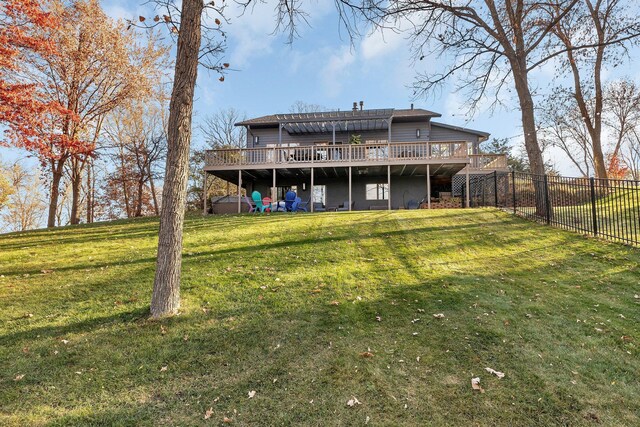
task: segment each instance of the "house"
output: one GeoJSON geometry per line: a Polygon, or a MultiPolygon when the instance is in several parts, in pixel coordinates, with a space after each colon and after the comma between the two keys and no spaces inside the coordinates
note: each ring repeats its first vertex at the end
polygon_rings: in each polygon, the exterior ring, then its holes
{"type": "MultiPolygon", "coordinates": [[[[432,198],[456,196],[472,175],[507,169],[506,154],[490,155],[480,154],[479,144],[489,138],[489,133],[445,124],[432,120],[442,116],[435,112],[417,108],[403,109],[364,109],[360,101],[360,109],[355,102],[352,110],[270,115],[246,120],[235,125],[245,127],[247,136],[246,148],[209,150],[206,154],[205,175],[211,174],[243,187],[248,195],[255,191],[280,201],[290,186],[314,210],[334,210],[340,207],[345,210],[393,209],[416,207],[421,200],[430,206],[432,198]]],[[[247,207],[239,195],[234,198],[234,211],[239,212],[247,207]]]]}

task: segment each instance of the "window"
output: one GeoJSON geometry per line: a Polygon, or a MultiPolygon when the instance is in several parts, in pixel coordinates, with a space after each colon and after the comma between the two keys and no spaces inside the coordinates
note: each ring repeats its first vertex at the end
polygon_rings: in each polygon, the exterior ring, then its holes
{"type": "Polygon", "coordinates": [[[313,190],[313,202],[320,203],[324,205],[326,204],[326,186],[324,185],[314,185],[313,190]]]}
{"type": "Polygon", "coordinates": [[[277,187],[276,196],[278,201],[279,200],[284,200],[286,192],[290,189],[295,192],[296,192],[297,195],[297,186],[284,186],[280,187],[277,187]]]}
{"type": "Polygon", "coordinates": [[[366,184],[366,200],[387,200],[388,196],[389,186],[388,188],[388,183],[378,183],[374,184],[366,184]]]}

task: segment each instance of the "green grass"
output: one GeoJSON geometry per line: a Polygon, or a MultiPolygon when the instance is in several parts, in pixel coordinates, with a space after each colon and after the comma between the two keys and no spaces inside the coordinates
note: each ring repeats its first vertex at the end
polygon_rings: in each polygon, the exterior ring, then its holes
{"type": "Polygon", "coordinates": [[[186,222],[181,315],[162,321],[149,321],[147,315],[153,277],[157,219],[124,221],[0,236],[0,425],[221,425],[225,416],[233,421],[229,425],[365,425],[492,425],[640,425],[640,394],[638,344],[640,339],[639,276],[640,251],[528,222],[495,210],[410,211],[253,216],[191,217],[186,222]],[[471,390],[470,378],[479,376],[484,394],[471,390]],[[507,374],[502,380],[484,371],[487,366],[507,374]],[[348,407],[346,402],[354,397],[362,404],[348,407]]]}

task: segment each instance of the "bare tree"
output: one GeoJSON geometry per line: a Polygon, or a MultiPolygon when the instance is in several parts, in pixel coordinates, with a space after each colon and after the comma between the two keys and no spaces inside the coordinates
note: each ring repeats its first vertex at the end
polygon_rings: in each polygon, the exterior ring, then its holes
{"type": "Polygon", "coordinates": [[[3,167],[3,172],[10,184],[13,191],[8,196],[7,202],[5,207],[0,215],[1,221],[9,231],[23,231],[36,228],[41,224],[44,208],[46,204],[41,190],[43,186],[38,176],[37,171],[25,169],[21,164],[16,162],[12,165],[3,167]]]}
{"type": "Polygon", "coordinates": [[[349,28],[354,28],[354,21],[348,18],[354,14],[363,16],[377,27],[409,27],[409,34],[414,44],[414,57],[419,61],[430,55],[450,58],[450,64],[441,71],[419,75],[414,85],[416,95],[428,94],[456,76],[458,89],[468,96],[470,110],[475,110],[480,103],[491,97],[493,106],[500,102],[500,95],[510,84],[514,87],[520,107],[525,146],[532,172],[540,175],[545,174],[541,148],[538,141],[532,87],[530,73],[564,50],[547,50],[546,44],[553,29],[573,8],[579,0],[508,0],[504,1],[480,0],[461,2],[454,0],[395,0],[388,2],[373,0],[337,0],[344,24],[349,28]]]}
{"type": "Polygon", "coordinates": [[[605,98],[603,78],[603,67],[607,65],[615,67],[623,61],[630,45],[636,44],[640,33],[640,16],[628,0],[581,0],[563,20],[558,21],[552,31],[558,39],[558,45],[550,44],[549,49],[553,51],[564,50],[566,54],[558,57],[564,58],[558,70],[569,70],[573,81],[573,97],[589,137],[596,177],[607,178],[607,168],[602,141],[605,98]],[[580,46],[587,47],[582,50],[580,46]]]}
{"type": "Polygon", "coordinates": [[[610,157],[617,157],[625,141],[629,138],[634,139],[632,134],[640,125],[640,89],[635,82],[629,79],[625,79],[612,82],[605,88],[604,104],[605,110],[603,117],[604,124],[613,130],[615,144],[610,157]]]}
{"type": "Polygon", "coordinates": [[[582,117],[581,112],[572,93],[561,88],[557,88],[546,100],[540,110],[541,137],[540,142],[544,145],[555,147],[562,151],[576,168],[582,176],[587,177],[592,175],[595,165],[590,135],[582,117]]]}
{"type": "Polygon", "coordinates": [[[246,146],[246,131],[244,127],[240,126],[235,126],[235,124],[246,119],[246,115],[233,108],[227,108],[219,111],[205,118],[198,128],[203,137],[206,146],[211,149],[218,148],[240,148],[246,146]]]}
{"type": "Polygon", "coordinates": [[[290,113],[311,113],[316,112],[327,111],[327,108],[321,105],[312,103],[309,103],[299,100],[293,103],[289,109],[290,113]]]}

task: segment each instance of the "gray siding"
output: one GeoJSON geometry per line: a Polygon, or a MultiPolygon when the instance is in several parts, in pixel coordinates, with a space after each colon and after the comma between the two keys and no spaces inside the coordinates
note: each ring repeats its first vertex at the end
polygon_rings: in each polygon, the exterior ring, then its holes
{"type": "MultiPolygon", "coordinates": [[[[429,140],[429,127],[428,122],[415,122],[413,123],[392,123],[391,130],[391,142],[420,142],[429,140]],[[416,129],[420,129],[420,139],[416,138],[416,129]]],[[[297,135],[291,135],[283,129],[282,134],[282,144],[287,144],[296,143],[300,145],[311,145],[319,143],[332,141],[332,133],[297,135]]],[[[247,135],[247,147],[253,147],[253,136],[259,136],[259,148],[266,147],[269,145],[279,143],[279,136],[277,128],[259,128],[257,129],[250,129],[247,135]]],[[[348,143],[350,136],[355,133],[360,135],[363,142],[368,139],[381,140],[387,141],[388,135],[388,130],[371,132],[336,132],[336,141],[344,144],[348,143]]]]}

